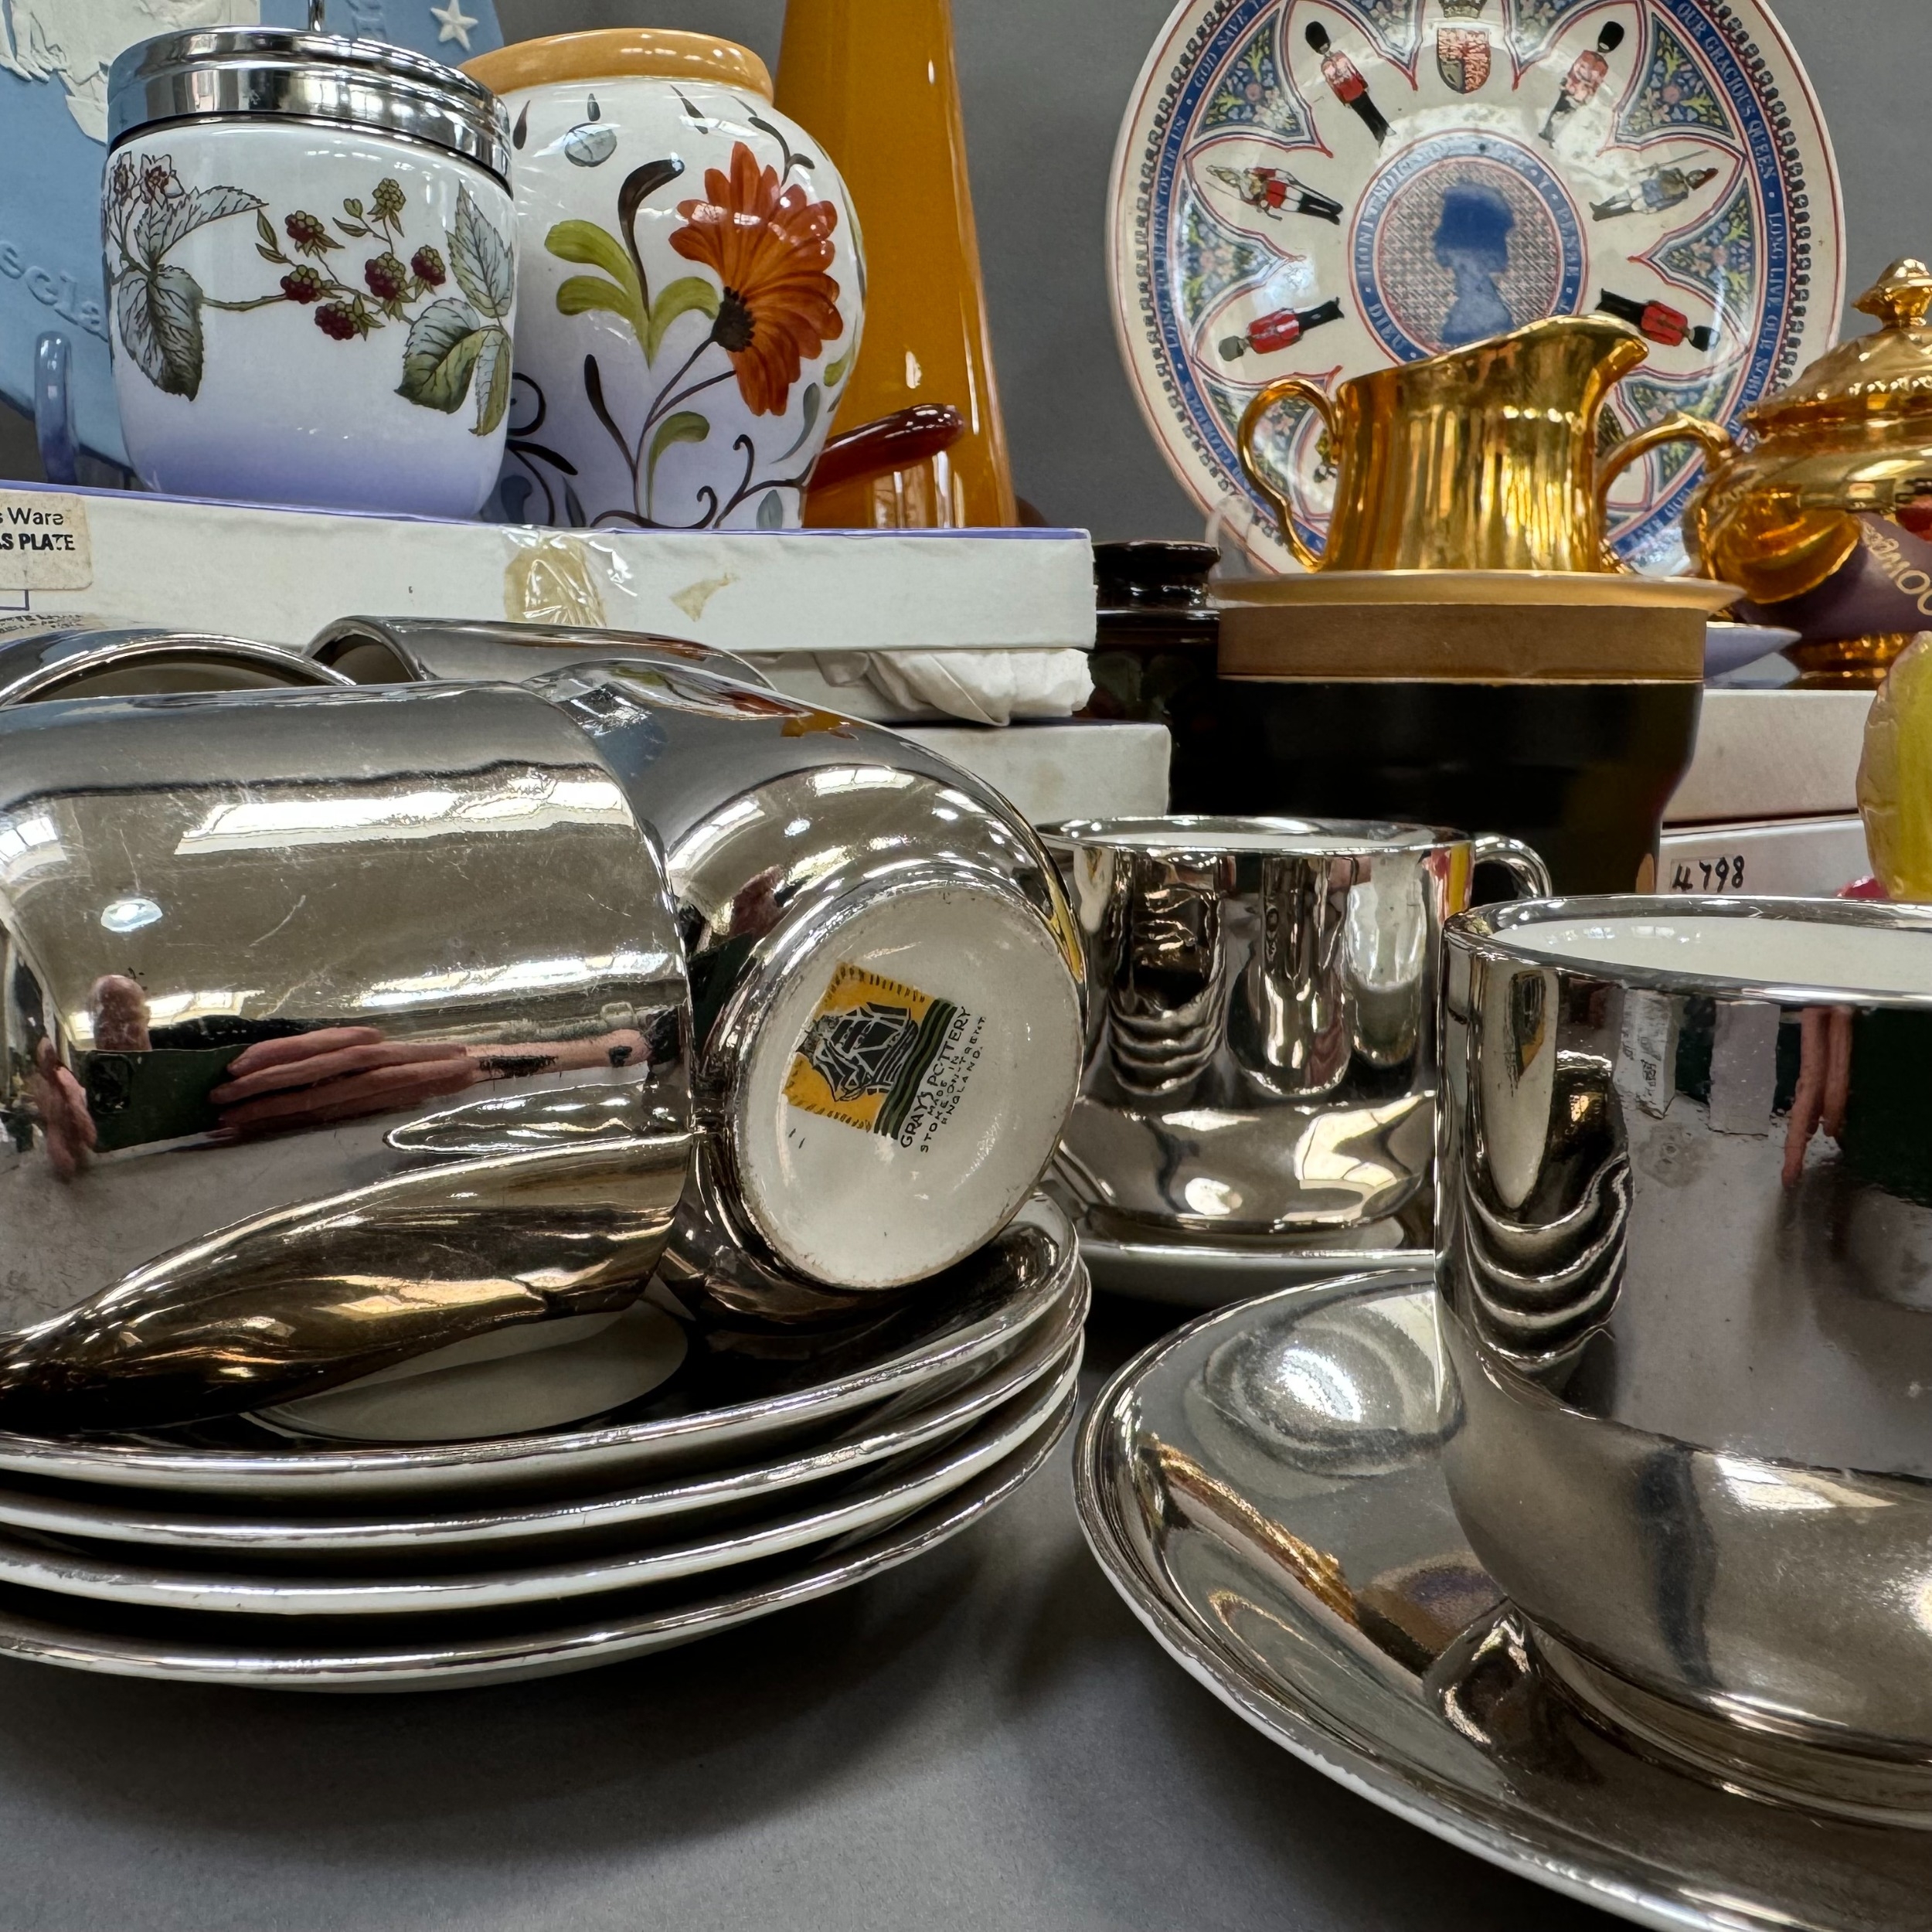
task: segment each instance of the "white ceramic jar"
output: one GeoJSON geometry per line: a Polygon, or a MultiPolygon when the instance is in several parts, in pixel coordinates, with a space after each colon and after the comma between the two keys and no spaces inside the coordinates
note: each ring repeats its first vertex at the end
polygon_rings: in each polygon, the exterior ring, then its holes
{"type": "Polygon", "coordinates": [[[128,49],[112,65],[103,226],[116,396],[131,465],[149,488],[182,495],[455,517],[474,515],[490,492],[501,463],[509,412],[516,283],[507,120],[488,90],[453,68],[380,43],[266,29],[221,29],[163,36],[128,49]]]}
{"type": "Polygon", "coordinates": [[[860,237],[845,186],[821,147],[775,110],[764,65],[750,51],[704,35],[624,28],[522,42],[480,56],[465,67],[502,97],[513,128],[512,172],[522,247],[522,300],[502,507],[515,520],[621,528],[791,528],[800,524],[802,495],[859,349],[865,283],[860,237]]]}

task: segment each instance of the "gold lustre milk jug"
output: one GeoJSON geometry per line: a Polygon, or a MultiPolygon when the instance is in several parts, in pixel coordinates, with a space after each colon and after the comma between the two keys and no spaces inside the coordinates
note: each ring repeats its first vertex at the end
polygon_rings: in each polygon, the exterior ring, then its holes
{"type": "Polygon", "coordinates": [[[1645,452],[1668,441],[1695,440],[1715,457],[1729,451],[1729,439],[1718,426],[1678,412],[1638,432],[1597,459],[1597,417],[1614,383],[1646,357],[1645,341],[1632,328],[1606,317],[1556,316],[1448,352],[1348,379],[1330,393],[1302,376],[1286,376],[1266,385],[1247,407],[1237,443],[1249,480],[1274,505],[1285,540],[1307,570],[1509,570],[1608,572],[1621,567],[1604,540],[1604,499],[1615,477],[1645,452]],[[1254,437],[1267,412],[1291,397],[1312,406],[1323,422],[1336,473],[1335,498],[1325,544],[1318,549],[1301,533],[1291,495],[1255,456],[1254,437]]]}

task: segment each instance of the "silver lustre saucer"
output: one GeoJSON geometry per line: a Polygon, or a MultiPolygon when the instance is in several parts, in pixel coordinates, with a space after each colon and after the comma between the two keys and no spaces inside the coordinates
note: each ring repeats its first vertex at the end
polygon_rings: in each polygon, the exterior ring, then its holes
{"type": "Polygon", "coordinates": [[[868,1471],[952,1443],[976,1422],[1059,1369],[1080,1336],[1090,1302],[1083,1270],[1077,1272],[1060,1309],[1026,1333],[1018,1351],[934,1402],[883,1421],[863,1413],[858,1423],[801,1451],[640,1488],[526,1496],[497,1503],[457,1492],[454,1509],[346,1515],[247,1505],[212,1508],[198,1495],[177,1500],[150,1492],[105,1490],[96,1485],[0,1487],[0,1543],[16,1530],[133,1549],[173,1548],[204,1559],[240,1563],[263,1555],[326,1567],[404,1553],[434,1566],[470,1553],[478,1560],[538,1563],[617,1532],[655,1544],[714,1528],[736,1526],[866,1477],[868,1471]]]}
{"type": "Polygon", "coordinates": [[[0,1432],[0,1478],[93,1485],[249,1500],[297,1498],[326,1507],[341,1498],[371,1502],[467,1491],[501,1497],[515,1488],[609,1489],[632,1478],[742,1465],[826,1435],[866,1412],[874,1423],[937,1399],[1021,1346],[1023,1336],[1063,1301],[1079,1260],[1077,1245],[1063,1211],[1038,1195],[980,1252],[837,1343],[818,1330],[794,1344],[762,1332],[705,1332],[711,1376],[682,1406],[661,1403],[692,1369],[654,1393],[641,1417],[621,1411],[597,1423],[524,1436],[398,1445],[295,1444],[243,1417],[199,1430],[142,1438],[58,1440],[0,1432]]]}
{"type": "Polygon", "coordinates": [[[1477,1563],[1453,1514],[1440,1462],[1460,1406],[1437,1341],[1430,1278],[1414,1270],[1290,1287],[1204,1318],[1163,1341],[1115,1376],[1089,1413],[1076,1454],[1076,1496],[1087,1539],[1108,1577],[1163,1648],[1239,1714],[1308,1763],[1403,1818],[1505,1868],[1638,1923],[1660,1927],[1893,1932],[1923,1927],[1932,1886],[1932,1833],[1903,1825],[1859,1822],[1751,1798],[1632,1748],[1603,1719],[1588,1719],[1539,1659],[1536,1639],[1477,1563]]]}
{"type": "Polygon", "coordinates": [[[359,1619],[502,1609],[533,1610],[685,1580],[885,1529],[963,1486],[1031,1437],[1073,1396],[1081,1346],[1077,1339],[1049,1371],[946,1447],[889,1464],[854,1488],[741,1525],[710,1528],[697,1536],[640,1544],[627,1533],[545,1563],[426,1568],[413,1556],[345,1572],[270,1553],[244,1561],[175,1560],[114,1543],[0,1534],[0,1583],[43,1593],[193,1614],[225,1613],[245,1617],[359,1619]]]}
{"type": "Polygon", "coordinates": [[[1209,1310],[1286,1286],[1328,1281],[1344,1275],[1411,1269],[1428,1264],[1430,1250],[1427,1235],[1394,1218],[1291,1240],[1219,1243],[1172,1236],[1097,1216],[1056,1188],[1054,1195],[1074,1227],[1094,1288],[1124,1297],[1186,1308],[1209,1310]]]}

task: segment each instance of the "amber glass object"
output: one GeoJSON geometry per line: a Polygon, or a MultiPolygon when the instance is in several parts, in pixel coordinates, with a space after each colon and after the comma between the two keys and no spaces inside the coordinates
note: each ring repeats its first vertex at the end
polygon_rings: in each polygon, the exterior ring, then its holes
{"type": "Polygon", "coordinates": [[[781,56],[777,105],[824,145],[847,184],[860,221],[867,263],[866,311],[862,349],[834,423],[835,434],[920,403],[952,404],[965,418],[964,434],[949,449],[892,473],[809,491],[804,521],[815,527],[1009,526],[1017,520],[1005,440],[997,396],[967,165],[949,0],[788,0],[781,56]]]}

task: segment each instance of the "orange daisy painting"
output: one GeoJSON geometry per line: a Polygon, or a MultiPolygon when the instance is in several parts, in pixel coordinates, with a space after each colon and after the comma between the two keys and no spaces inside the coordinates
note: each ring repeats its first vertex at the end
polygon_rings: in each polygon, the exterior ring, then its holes
{"type": "Polygon", "coordinates": [[[684,258],[711,268],[724,286],[711,338],[730,354],[744,402],[754,415],[781,415],[804,361],[818,356],[825,341],[838,339],[845,326],[836,305],[839,285],[826,271],[833,260],[837,210],[829,201],[812,201],[798,183],[781,189],[779,175],[741,141],[733,145],[729,172],[706,170],[704,197],[679,202],[677,211],[686,225],[670,236],[670,247],[684,258]]]}

